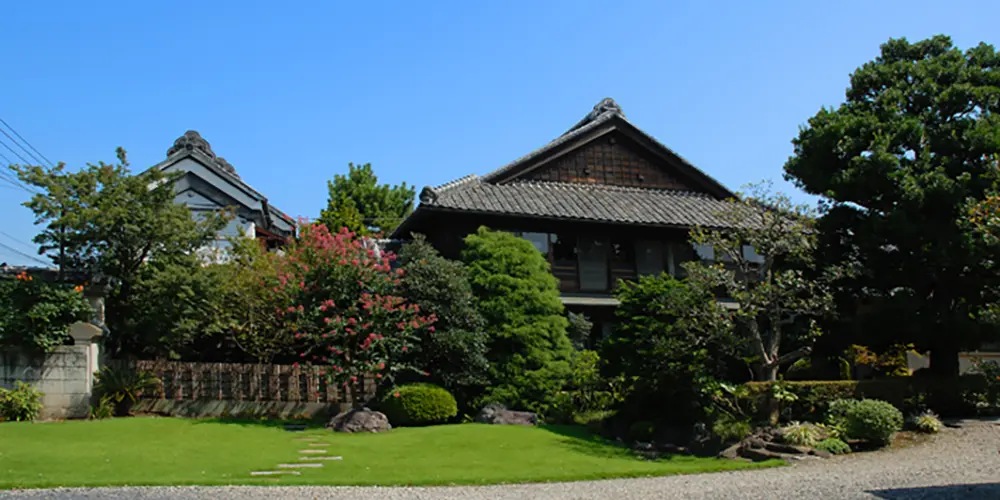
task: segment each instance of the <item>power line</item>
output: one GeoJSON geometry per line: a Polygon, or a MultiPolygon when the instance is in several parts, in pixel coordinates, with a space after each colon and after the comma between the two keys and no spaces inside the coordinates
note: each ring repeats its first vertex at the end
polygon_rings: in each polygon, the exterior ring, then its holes
{"type": "Polygon", "coordinates": [[[25,139],[11,126],[7,122],[0,118],[0,122],[10,130],[25,144],[33,151],[39,155],[47,163],[51,166],[54,166],[54,163],[46,157],[25,139]]]}
{"type": "Polygon", "coordinates": [[[0,132],[29,156],[33,159],[35,164],[41,165],[42,161],[37,157],[30,151],[22,145],[2,128],[0,128],[0,132]]]}
{"type": "Polygon", "coordinates": [[[24,165],[29,165],[33,162],[27,160],[16,151],[7,144],[4,141],[0,140],[0,144],[1,144],[8,150],[12,153],[22,161],[24,165]]]}
{"type": "Polygon", "coordinates": [[[10,246],[0,242],[0,247],[28,259],[46,266],[51,266],[51,262],[46,262],[29,254],[28,254],[10,246]]]}
{"type": "Polygon", "coordinates": [[[3,231],[0,231],[0,235],[2,235],[19,244],[26,247],[32,247],[32,245],[20,239],[15,237],[10,234],[3,231]]]}

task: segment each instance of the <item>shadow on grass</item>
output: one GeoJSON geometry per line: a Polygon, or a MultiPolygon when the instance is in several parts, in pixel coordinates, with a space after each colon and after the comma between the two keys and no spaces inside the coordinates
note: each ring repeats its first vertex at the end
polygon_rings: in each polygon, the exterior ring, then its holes
{"type": "Polygon", "coordinates": [[[226,417],[211,417],[194,420],[198,424],[216,424],[237,425],[247,427],[257,427],[274,428],[286,430],[290,432],[300,432],[305,430],[322,429],[327,421],[319,419],[311,419],[307,420],[301,419],[261,419],[226,417]]]}
{"type": "MultiPolygon", "coordinates": [[[[601,458],[623,458],[644,459],[642,455],[624,444],[601,437],[590,432],[585,427],[568,425],[544,425],[540,428],[563,437],[562,444],[573,451],[601,458]]],[[[662,454],[655,460],[669,460],[677,456],[684,455],[662,454]]]]}
{"type": "Polygon", "coordinates": [[[868,490],[867,493],[884,500],[899,500],[917,498],[931,498],[943,500],[956,499],[971,500],[1000,499],[1000,483],[984,483],[982,484],[965,484],[903,488],[898,488],[875,490],[868,490]]]}

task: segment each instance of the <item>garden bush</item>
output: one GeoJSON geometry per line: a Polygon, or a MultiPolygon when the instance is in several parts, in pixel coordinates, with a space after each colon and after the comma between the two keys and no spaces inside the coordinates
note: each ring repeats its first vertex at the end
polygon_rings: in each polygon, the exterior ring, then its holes
{"type": "MultiPolygon", "coordinates": [[[[971,374],[957,377],[943,378],[931,376],[923,377],[892,377],[872,380],[804,381],[787,381],[781,383],[782,388],[798,396],[795,400],[783,402],[781,416],[782,421],[821,421],[831,402],[840,399],[876,399],[886,401],[905,413],[915,413],[929,408],[944,416],[973,416],[977,414],[976,405],[987,400],[988,382],[983,375],[971,374]]],[[[751,382],[746,384],[749,389],[745,404],[749,411],[759,418],[765,418],[767,396],[771,394],[772,382],[751,382]]]]}
{"type": "Polygon", "coordinates": [[[16,381],[14,389],[6,389],[0,388],[0,421],[32,421],[39,417],[42,407],[41,398],[43,394],[27,384],[21,381],[16,381]]]}
{"type": "Polygon", "coordinates": [[[936,433],[940,431],[943,425],[939,418],[932,412],[926,411],[912,416],[909,420],[910,427],[919,432],[926,433],[936,433]]]}
{"type": "Polygon", "coordinates": [[[388,417],[391,424],[395,426],[417,426],[438,424],[443,423],[456,416],[458,411],[456,400],[445,388],[430,384],[417,383],[400,386],[385,396],[379,409],[388,417]]]}
{"type": "Polygon", "coordinates": [[[814,424],[808,423],[793,422],[783,427],[778,430],[784,442],[792,445],[812,447],[825,438],[828,432],[814,424]]]}
{"type": "Polygon", "coordinates": [[[721,414],[712,424],[711,430],[713,435],[717,436],[724,443],[740,441],[746,437],[753,431],[749,420],[741,419],[725,414],[721,414]]]}
{"type": "Polygon", "coordinates": [[[96,382],[95,391],[101,398],[108,397],[113,401],[116,416],[122,417],[128,416],[133,406],[145,390],[154,388],[160,385],[161,381],[150,372],[137,370],[130,366],[121,365],[109,366],[103,368],[95,374],[96,382]]]}
{"type": "Polygon", "coordinates": [[[897,408],[884,401],[868,399],[859,401],[846,410],[846,429],[848,437],[864,440],[877,445],[885,445],[890,444],[896,432],[902,429],[903,423],[903,415],[897,408]]]}
{"type": "Polygon", "coordinates": [[[818,442],[814,447],[816,449],[826,451],[832,454],[837,455],[849,453],[851,452],[850,446],[842,440],[837,438],[831,437],[818,442]]]}
{"type": "Polygon", "coordinates": [[[76,322],[89,320],[93,312],[82,292],[83,286],[74,287],[41,281],[25,273],[21,273],[13,280],[0,280],[0,345],[23,349],[32,354],[39,354],[47,352],[69,340],[68,332],[70,325],[76,322]]]}

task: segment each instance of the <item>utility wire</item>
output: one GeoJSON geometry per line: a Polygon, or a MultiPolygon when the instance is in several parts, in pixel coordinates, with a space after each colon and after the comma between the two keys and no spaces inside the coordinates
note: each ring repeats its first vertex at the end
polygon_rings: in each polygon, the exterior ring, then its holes
{"type": "Polygon", "coordinates": [[[42,161],[37,157],[29,150],[22,145],[2,128],[0,128],[0,132],[23,151],[30,157],[31,157],[35,164],[41,165],[42,161]]]}
{"type": "Polygon", "coordinates": [[[5,244],[0,241],[0,248],[5,249],[16,254],[28,259],[46,266],[51,266],[51,262],[46,262],[38,258],[5,244]]]}
{"type": "Polygon", "coordinates": [[[2,145],[22,161],[24,165],[30,165],[32,162],[29,161],[22,156],[5,142],[0,139],[0,145],[2,145]]]}
{"type": "Polygon", "coordinates": [[[31,247],[33,246],[20,239],[15,237],[10,234],[3,231],[0,231],[0,235],[2,235],[19,244],[26,247],[31,247]]]}
{"type": "Polygon", "coordinates": [[[12,132],[25,144],[40,157],[46,161],[50,166],[54,166],[54,163],[46,157],[25,139],[11,126],[7,122],[0,118],[0,122],[5,126],[12,132]]]}

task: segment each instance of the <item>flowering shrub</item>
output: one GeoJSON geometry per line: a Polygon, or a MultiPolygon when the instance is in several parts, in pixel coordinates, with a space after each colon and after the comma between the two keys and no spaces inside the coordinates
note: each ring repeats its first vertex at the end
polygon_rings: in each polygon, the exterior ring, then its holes
{"type": "Polygon", "coordinates": [[[288,308],[275,312],[287,321],[301,350],[299,356],[302,361],[327,366],[322,373],[333,382],[349,389],[354,405],[361,403],[361,384],[363,379],[375,380],[377,384],[391,382],[394,374],[402,370],[419,370],[402,362],[405,353],[414,347],[421,334],[434,334],[434,315],[422,315],[418,306],[394,294],[403,270],[392,270],[393,254],[380,251],[345,229],[333,235],[323,224],[304,224],[301,228],[299,241],[289,247],[277,267],[277,283],[272,291],[276,294],[286,294],[290,298],[288,308]]]}
{"type": "Polygon", "coordinates": [[[89,320],[93,312],[82,293],[83,286],[73,287],[41,281],[25,273],[20,273],[14,281],[5,280],[0,282],[0,345],[19,347],[31,352],[47,352],[68,340],[68,330],[70,325],[76,322],[89,320]]]}

